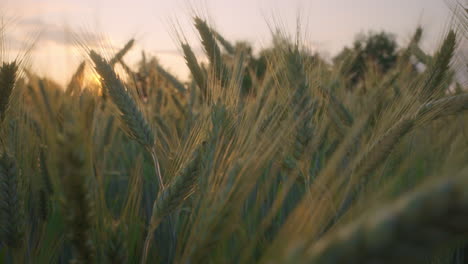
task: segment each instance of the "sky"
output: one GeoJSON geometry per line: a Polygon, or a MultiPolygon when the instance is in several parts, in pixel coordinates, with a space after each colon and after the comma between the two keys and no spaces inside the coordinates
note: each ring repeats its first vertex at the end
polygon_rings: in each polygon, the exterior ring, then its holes
{"type": "Polygon", "coordinates": [[[185,78],[189,75],[177,42],[177,32],[182,33],[202,57],[201,46],[192,23],[191,17],[196,14],[204,18],[230,41],[250,41],[257,50],[270,44],[272,28],[279,27],[294,36],[298,17],[300,22],[303,39],[311,47],[326,56],[330,57],[336,54],[346,45],[351,45],[357,33],[386,30],[395,34],[399,43],[406,43],[418,25],[422,25],[425,31],[422,43],[422,49],[432,53],[440,42],[450,23],[451,12],[444,0],[266,0],[135,0],[131,1],[115,0],[1,0],[0,5],[0,16],[6,24],[5,40],[9,57],[20,55],[34,42],[34,47],[30,54],[31,67],[36,72],[65,84],[85,55],[83,47],[77,44],[76,40],[110,55],[121,47],[131,38],[135,38],[137,44],[125,58],[129,65],[135,64],[143,50],[157,57],[162,65],[179,77],[185,78]]]}

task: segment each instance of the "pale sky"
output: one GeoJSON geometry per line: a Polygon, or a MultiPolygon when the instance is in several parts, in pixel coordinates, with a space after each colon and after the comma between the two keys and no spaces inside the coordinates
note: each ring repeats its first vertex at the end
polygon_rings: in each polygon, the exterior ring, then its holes
{"type": "Polygon", "coordinates": [[[165,1],[159,0],[135,0],[131,1],[115,0],[3,0],[0,4],[0,15],[7,21],[15,20],[6,28],[6,40],[12,57],[24,50],[24,43],[30,41],[40,33],[35,49],[31,54],[33,69],[43,75],[50,76],[62,83],[68,80],[82,57],[83,50],[76,46],[67,31],[78,35],[85,32],[90,46],[122,47],[130,38],[136,38],[137,44],[125,59],[131,65],[135,63],[143,50],[157,56],[163,66],[184,79],[188,74],[175,37],[174,25],[179,24],[182,30],[196,50],[201,50],[199,41],[191,24],[191,16],[195,13],[207,18],[229,41],[246,40],[254,44],[257,49],[268,46],[270,39],[270,26],[279,26],[294,35],[297,17],[301,17],[302,31],[308,44],[327,56],[333,56],[344,46],[352,43],[356,34],[362,32],[385,30],[396,34],[399,43],[406,43],[418,25],[422,25],[425,30],[422,46],[426,51],[432,52],[439,43],[450,22],[451,13],[444,0],[269,0],[202,0],[198,1],[182,0],[165,1]]]}

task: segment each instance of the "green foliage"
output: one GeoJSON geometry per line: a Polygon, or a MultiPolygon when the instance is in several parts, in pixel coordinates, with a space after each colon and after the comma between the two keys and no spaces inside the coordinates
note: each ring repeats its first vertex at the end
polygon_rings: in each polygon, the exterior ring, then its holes
{"type": "Polygon", "coordinates": [[[378,33],[371,33],[367,35],[361,35],[353,44],[352,48],[345,47],[334,59],[335,63],[343,63],[348,64],[344,73],[349,79],[353,85],[362,80],[368,68],[375,65],[380,72],[385,73],[394,67],[397,61],[397,49],[398,47],[393,35],[385,32],[378,33]]]}

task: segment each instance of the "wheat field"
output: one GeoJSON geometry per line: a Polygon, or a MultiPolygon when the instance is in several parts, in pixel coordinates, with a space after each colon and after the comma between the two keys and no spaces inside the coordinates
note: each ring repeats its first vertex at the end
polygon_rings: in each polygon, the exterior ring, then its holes
{"type": "Polygon", "coordinates": [[[125,56],[135,43],[131,40],[115,54],[84,47],[83,61],[65,88],[28,70],[23,58],[9,59],[2,51],[0,75],[0,263],[7,263],[381,263],[468,263],[468,86],[457,81],[454,68],[468,73],[467,60],[456,52],[468,37],[468,11],[455,8],[453,22],[433,55],[423,51],[419,43],[424,30],[417,27],[411,40],[397,50],[390,66],[385,68],[364,55],[366,50],[350,50],[331,63],[306,49],[300,38],[276,33],[272,46],[255,55],[248,43],[231,42],[199,16],[193,19],[194,29],[198,32],[206,57],[206,62],[195,55],[192,44],[180,37],[180,48],[191,74],[189,81],[179,80],[154,58],[143,54],[137,67],[126,65],[125,56]],[[98,83],[86,82],[87,74],[97,75],[98,83]],[[425,66],[423,71],[415,67],[416,62],[425,66]]]}

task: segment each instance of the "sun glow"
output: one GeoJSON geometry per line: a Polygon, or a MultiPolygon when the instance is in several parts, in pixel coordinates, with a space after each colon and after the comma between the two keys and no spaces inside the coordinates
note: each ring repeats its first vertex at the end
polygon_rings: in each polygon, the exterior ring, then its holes
{"type": "Polygon", "coordinates": [[[88,89],[96,90],[100,96],[102,94],[102,90],[101,79],[102,79],[100,75],[92,71],[88,71],[84,76],[84,78],[83,83],[85,87],[88,87],[88,89]]]}

